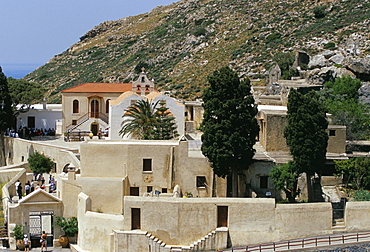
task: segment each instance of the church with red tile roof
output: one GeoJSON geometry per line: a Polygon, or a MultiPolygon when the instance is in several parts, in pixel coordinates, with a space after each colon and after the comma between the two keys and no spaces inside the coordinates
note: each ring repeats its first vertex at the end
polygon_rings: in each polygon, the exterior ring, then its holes
{"type": "Polygon", "coordinates": [[[185,106],[169,96],[164,95],[154,90],[154,82],[148,78],[144,71],[140,73],[137,80],[131,83],[86,83],[66,89],[62,91],[62,111],[63,131],[68,133],[73,132],[91,132],[96,136],[100,130],[109,130],[109,139],[123,139],[117,134],[121,126],[123,112],[134,102],[141,99],[156,100],[168,100],[167,107],[171,104],[172,108],[168,107],[174,115],[178,125],[178,131],[180,135],[184,133],[184,122],[185,106]]]}

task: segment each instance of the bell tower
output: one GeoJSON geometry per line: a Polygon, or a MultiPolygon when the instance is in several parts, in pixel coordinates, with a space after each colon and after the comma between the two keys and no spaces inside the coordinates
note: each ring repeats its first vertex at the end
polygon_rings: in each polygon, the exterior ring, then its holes
{"type": "Polygon", "coordinates": [[[137,94],[143,96],[145,96],[154,91],[154,82],[149,80],[145,72],[145,68],[141,68],[142,71],[139,76],[137,80],[132,83],[132,91],[137,94]]]}

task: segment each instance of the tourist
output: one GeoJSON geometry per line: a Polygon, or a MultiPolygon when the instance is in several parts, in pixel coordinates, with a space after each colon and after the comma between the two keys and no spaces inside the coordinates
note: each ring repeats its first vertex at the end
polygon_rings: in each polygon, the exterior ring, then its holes
{"type": "Polygon", "coordinates": [[[25,184],[25,190],[27,196],[31,191],[30,181],[26,181],[28,182],[25,184]]]}
{"type": "Polygon", "coordinates": [[[18,187],[20,183],[19,178],[16,183],[15,181],[15,185],[14,183],[15,187],[16,193],[18,192],[18,187]]]}
{"type": "Polygon", "coordinates": [[[40,238],[41,248],[41,250],[42,252],[44,247],[46,252],[47,250],[47,235],[44,230],[43,232],[42,230],[41,240],[40,238]]]}
{"type": "Polygon", "coordinates": [[[19,199],[22,199],[22,187],[20,181],[19,184],[17,188],[17,192],[19,199]]]}
{"type": "Polygon", "coordinates": [[[23,240],[24,242],[25,247],[24,251],[30,251],[29,248],[29,241],[27,236],[25,233],[24,238],[23,240]]]}

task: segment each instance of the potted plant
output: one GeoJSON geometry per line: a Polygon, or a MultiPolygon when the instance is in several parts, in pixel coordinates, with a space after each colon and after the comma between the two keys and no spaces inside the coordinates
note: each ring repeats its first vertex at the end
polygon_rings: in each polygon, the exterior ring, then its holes
{"type": "Polygon", "coordinates": [[[16,240],[16,245],[19,250],[24,250],[25,247],[23,239],[24,234],[23,231],[23,226],[21,224],[17,224],[14,229],[13,231],[14,233],[14,237],[16,240]]]}
{"type": "Polygon", "coordinates": [[[59,237],[59,241],[62,247],[67,247],[69,243],[69,237],[74,237],[78,232],[78,222],[76,217],[66,218],[60,216],[56,216],[56,220],[54,224],[55,226],[59,226],[62,230],[64,233],[64,235],[62,235],[59,237]]]}

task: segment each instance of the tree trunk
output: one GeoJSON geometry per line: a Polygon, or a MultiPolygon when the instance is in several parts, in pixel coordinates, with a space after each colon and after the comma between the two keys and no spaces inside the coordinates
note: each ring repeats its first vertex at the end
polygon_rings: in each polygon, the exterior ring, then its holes
{"type": "Polygon", "coordinates": [[[233,170],[232,173],[232,197],[238,197],[238,174],[237,170],[233,170]]]}
{"type": "Polygon", "coordinates": [[[212,182],[212,197],[217,197],[217,194],[216,189],[217,191],[216,182],[217,184],[216,180],[216,176],[214,172],[213,171],[212,182]]]}
{"type": "Polygon", "coordinates": [[[5,151],[4,133],[3,131],[0,131],[0,166],[6,166],[5,151]]]}
{"type": "Polygon", "coordinates": [[[313,188],[312,183],[311,177],[313,177],[310,174],[306,173],[306,184],[307,188],[308,202],[314,202],[313,188]]]}

